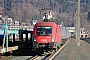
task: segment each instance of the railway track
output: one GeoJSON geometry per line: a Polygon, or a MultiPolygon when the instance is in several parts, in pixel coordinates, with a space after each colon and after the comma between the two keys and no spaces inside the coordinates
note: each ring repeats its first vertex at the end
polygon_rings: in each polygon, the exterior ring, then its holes
{"type": "Polygon", "coordinates": [[[48,53],[44,53],[44,56],[41,56],[37,55],[31,58],[30,60],[51,60],[63,49],[67,44],[70,40],[66,41],[62,44],[64,45],[62,46],[55,52],[48,53]],[[66,43],[65,44],[65,42],[66,42],[66,43]]]}
{"type": "Polygon", "coordinates": [[[47,57],[51,55],[52,54],[45,54],[44,52],[44,55],[37,55],[31,58],[30,60],[46,60],[47,57]]]}
{"type": "Polygon", "coordinates": [[[82,38],[84,39],[80,39],[90,44],[90,38],[86,39],[88,38],[82,38]]]}
{"type": "Polygon", "coordinates": [[[64,46],[60,46],[62,47],[55,52],[50,55],[46,60],[51,60],[63,49],[67,44],[70,40],[67,41],[67,42],[62,45],[64,46]]]}
{"type": "Polygon", "coordinates": [[[48,51],[50,52],[45,52],[44,54],[40,55],[38,55],[31,51],[30,48],[27,48],[27,50],[19,51],[14,52],[13,54],[3,55],[2,56],[0,59],[1,60],[14,60],[12,59],[16,60],[14,59],[19,60],[19,59],[26,60],[24,59],[23,58],[23,57],[27,59],[28,60],[51,60],[62,50],[69,41],[68,39],[67,41],[65,41],[63,42],[63,46],[59,47],[61,48],[59,49],[55,52],[54,51],[52,52],[48,51]],[[17,59],[17,57],[18,57],[18,58],[17,59]]]}

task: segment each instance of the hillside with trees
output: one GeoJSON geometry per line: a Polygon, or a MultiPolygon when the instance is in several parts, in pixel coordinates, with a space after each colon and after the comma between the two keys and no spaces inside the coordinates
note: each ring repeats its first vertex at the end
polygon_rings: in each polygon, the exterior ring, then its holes
{"type": "MultiPolygon", "coordinates": [[[[32,20],[36,20],[40,21],[41,19],[42,11],[40,10],[46,8],[50,8],[53,10],[51,10],[53,17],[53,19],[52,20],[59,24],[63,24],[62,23],[66,26],[74,26],[75,24],[74,25],[75,21],[75,15],[77,8],[77,0],[0,0],[0,7],[3,9],[1,14],[5,15],[3,16],[7,15],[12,18],[14,19],[12,20],[17,20],[21,22],[30,22],[32,20]]],[[[85,27],[85,25],[86,23],[86,27],[89,23],[88,22],[89,20],[87,15],[89,11],[90,13],[90,0],[81,0],[81,6],[80,4],[81,8],[80,7],[81,11],[80,9],[81,15],[81,27],[85,27]]]]}

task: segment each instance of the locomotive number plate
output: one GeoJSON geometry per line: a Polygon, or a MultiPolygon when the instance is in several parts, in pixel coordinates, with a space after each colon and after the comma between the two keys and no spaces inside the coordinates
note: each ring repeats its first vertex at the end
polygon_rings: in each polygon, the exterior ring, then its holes
{"type": "Polygon", "coordinates": [[[41,42],[47,42],[47,39],[41,39],[41,42]]]}

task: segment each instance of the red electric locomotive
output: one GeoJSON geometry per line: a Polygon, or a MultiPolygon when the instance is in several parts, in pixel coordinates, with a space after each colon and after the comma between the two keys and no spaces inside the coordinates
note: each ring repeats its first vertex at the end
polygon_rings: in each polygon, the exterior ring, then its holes
{"type": "Polygon", "coordinates": [[[33,34],[34,39],[33,40],[33,49],[38,50],[43,50],[41,49],[46,50],[57,50],[57,48],[61,45],[62,41],[62,34],[61,27],[55,23],[53,22],[38,22],[40,23],[36,23],[34,27],[33,34]]]}

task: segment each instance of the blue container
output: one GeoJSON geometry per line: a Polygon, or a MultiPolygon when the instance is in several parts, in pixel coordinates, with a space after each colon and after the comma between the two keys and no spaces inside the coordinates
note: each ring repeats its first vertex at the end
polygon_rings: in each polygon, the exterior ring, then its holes
{"type": "Polygon", "coordinates": [[[0,24],[0,42],[3,42],[3,40],[5,32],[4,30],[9,27],[5,24],[0,24]]]}
{"type": "MultiPolygon", "coordinates": [[[[4,24],[0,24],[0,42],[3,42],[4,35],[5,33],[5,29],[8,29],[10,27],[8,25],[4,24]]],[[[18,30],[8,30],[8,36],[10,36],[10,34],[18,34],[18,30]]]]}

